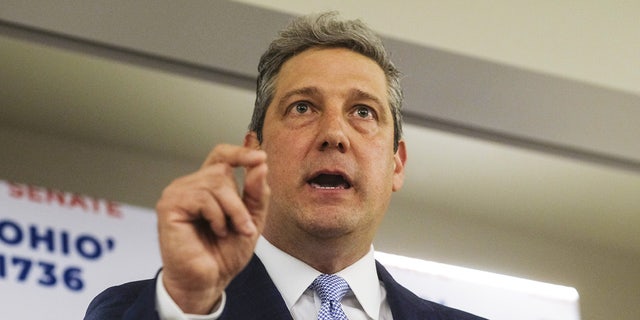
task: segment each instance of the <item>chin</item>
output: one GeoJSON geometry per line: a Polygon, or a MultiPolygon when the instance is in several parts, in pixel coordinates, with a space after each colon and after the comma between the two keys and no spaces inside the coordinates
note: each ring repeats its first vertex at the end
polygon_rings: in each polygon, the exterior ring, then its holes
{"type": "Polygon", "coordinates": [[[307,232],[319,238],[333,238],[346,235],[352,232],[357,228],[353,225],[357,223],[351,219],[344,219],[347,217],[341,216],[323,217],[319,219],[316,217],[310,221],[302,222],[307,232]]]}

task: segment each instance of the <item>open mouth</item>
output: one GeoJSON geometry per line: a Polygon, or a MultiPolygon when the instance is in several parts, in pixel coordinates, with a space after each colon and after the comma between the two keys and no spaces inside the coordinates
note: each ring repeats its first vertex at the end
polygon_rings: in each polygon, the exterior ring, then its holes
{"type": "Polygon", "coordinates": [[[311,187],[319,189],[326,189],[330,190],[337,189],[347,189],[351,188],[351,183],[343,175],[337,174],[331,174],[321,173],[308,180],[307,182],[311,187]]]}

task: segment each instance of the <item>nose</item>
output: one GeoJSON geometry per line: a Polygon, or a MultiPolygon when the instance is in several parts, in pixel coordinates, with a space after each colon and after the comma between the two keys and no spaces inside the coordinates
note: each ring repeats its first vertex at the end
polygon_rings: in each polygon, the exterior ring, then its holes
{"type": "Polygon", "coordinates": [[[348,151],[350,147],[350,142],[347,135],[348,128],[345,119],[343,119],[341,115],[335,114],[323,114],[318,130],[318,143],[320,151],[327,151],[333,149],[335,149],[342,153],[344,153],[348,151]]]}

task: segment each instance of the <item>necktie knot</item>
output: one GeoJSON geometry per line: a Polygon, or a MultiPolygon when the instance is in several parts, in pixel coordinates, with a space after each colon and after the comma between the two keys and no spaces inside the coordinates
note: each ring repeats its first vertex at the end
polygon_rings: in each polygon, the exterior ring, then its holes
{"type": "Polygon", "coordinates": [[[350,287],[344,279],[336,275],[320,274],[309,287],[317,292],[320,298],[322,306],[317,319],[347,319],[340,305],[340,302],[344,296],[350,289],[350,287]]]}

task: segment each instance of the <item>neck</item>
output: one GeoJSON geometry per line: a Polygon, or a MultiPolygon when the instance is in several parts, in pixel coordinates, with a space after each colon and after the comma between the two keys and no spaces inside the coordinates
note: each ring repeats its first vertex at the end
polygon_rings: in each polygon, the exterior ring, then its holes
{"type": "Polygon", "coordinates": [[[281,234],[270,232],[266,227],[263,235],[268,241],[281,250],[304,262],[320,272],[328,274],[333,274],[338,272],[353,264],[364,256],[369,252],[372,240],[367,238],[357,239],[357,237],[347,235],[336,237],[319,237],[307,234],[300,236],[288,237],[281,234]]]}

